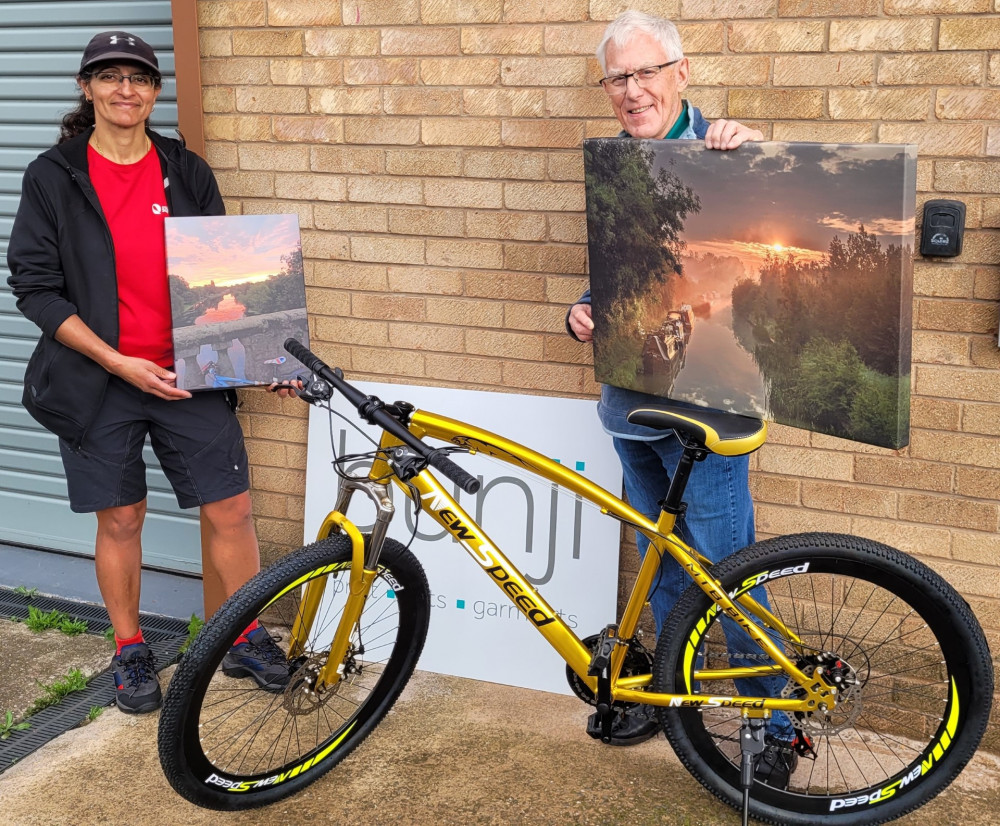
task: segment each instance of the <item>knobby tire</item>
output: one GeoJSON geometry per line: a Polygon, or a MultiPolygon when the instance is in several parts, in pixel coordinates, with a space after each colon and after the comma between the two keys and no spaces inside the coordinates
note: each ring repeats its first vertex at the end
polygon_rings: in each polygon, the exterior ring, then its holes
{"type": "MultiPolygon", "coordinates": [[[[751,814],[765,823],[858,826],[889,821],[926,803],[955,778],[976,750],[988,722],[993,694],[993,665],[983,632],[964,599],[930,568],[890,547],[857,537],[828,534],[802,534],[752,544],[710,569],[727,593],[748,590],[757,601],[764,591],[772,613],[802,639],[798,650],[770,632],[786,654],[804,670],[817,669],[842,680],[839,705],[833,711],[791,715],[792,724],[809,737],[815,757],[800,755],[786,791],[755,781],[751,791],[751,814]]],[[[727,668],[746,643],[728,641],[740,633],[731,620],[720,621],[720,612],[695,584],[679,600],[665,625],[654,661],[654,685],[661,692],[739,694],[733,682],[695,681],[695,668],[727,668]]],[[[686,768],[716,796],[738,809],[742,802],[739,780],[739,709],[707,706],[659,710],[667,736],[686,768]]],[[[776,694],[795,697],[796,686],[783,675],[771,679],[782,687],[776,694]]],[[[752,642],[753,664],[766,665],[773,662],[752,642]]]]}
{"type": "Polygon", "coordinates": [[[253,578],[228,600],[199,633],[174,674],[161,713],[158,738],[159,755],[166,777],[177,792],[199,806],[226,811],[262,806],[292,795],[331,769],[363,741],[393,705],[413,672],[427,633],[431,599],[425,574],[413,554],[394,540],[386,538],[375,578],[344,664],[344,679],[332,690],[311,692],[310,680],[325,661],[346,595],[351,563],[351,541],[340,534],[293,552],[253,578]],[[227,677],[218,666],[234,641],[256,617],[286,651],[305,582],[324,581],[324,599],[288,686],[279,691],[264,691],[251,677],[227,677]]]}

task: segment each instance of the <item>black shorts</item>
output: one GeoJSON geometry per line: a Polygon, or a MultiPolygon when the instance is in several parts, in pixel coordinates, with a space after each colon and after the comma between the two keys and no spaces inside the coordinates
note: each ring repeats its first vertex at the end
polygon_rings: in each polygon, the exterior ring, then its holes
{"type": "Polygon", "coordinates": [[[248,461],[241,427],[224,394],[220,392],[200,392],[187,399],[168,401],[144,392],[113,375],[109,380],[101,409],[85,435],[80,450],[73,450],[60,438],[60,447],[68,485],[71,510],[82,513],[135,504],[146,498],[147,490],[142,450],[148,432],[154,450],[182,508],[188,508],[228,498],[249,489],[248,461]]]}

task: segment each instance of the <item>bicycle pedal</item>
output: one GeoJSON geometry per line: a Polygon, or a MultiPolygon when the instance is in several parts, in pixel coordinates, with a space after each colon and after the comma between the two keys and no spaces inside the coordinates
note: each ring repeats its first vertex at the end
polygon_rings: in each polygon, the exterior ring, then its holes
{"type": "Polygon", "coordinates": [[[599,635],[593,651],[591,662],[588,671],[588,676],[601,676],[609,671],[611,663],[611,655],[618,638],[618,626],[612,624],[603,629],[599,635]]]}
{"type": "Polygon", "coordinates": [[[586,729],[587,734],[591,737],[601,741],[606,744],[611,743],[615,712],[610,706],[602,703],[597,706],[594,712],[588,718],[586,729]]]}

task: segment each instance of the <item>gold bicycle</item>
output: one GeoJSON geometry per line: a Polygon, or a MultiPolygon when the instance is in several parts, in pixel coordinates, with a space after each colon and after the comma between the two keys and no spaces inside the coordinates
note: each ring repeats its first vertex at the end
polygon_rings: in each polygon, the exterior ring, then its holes
{"type": "Polygon", "coordinates": [[[597,708],[603,738],[609,738],[615,710],[635,704],[654,705],[673,749],[696,779],[722,800],[765,822],[800,824],[870,824],[893,819],[927,802],[951,782],[975,752],[989,719],[993,690],[992,661],[982,630],[965,601],[937,574],[905,553],[859,537],[821,533],[792,535],[753,544],[714,566],[673,532],[689,473],[708,450],[732,456],[750,452],[764,444],[767,427],[757,419],[657,405],[632,411],[629,420],[677,433],[686,447],[655,523],[607,491],[540,453],[468,423],[365,395],[295,341],[285,347],[313,372],[305,400],[321,404],[339,391],[382,436],[367,475],[342,477],[336,502],[314,542],[261,572],[230,598],[197,636],[170,683],[159,722],[159,755],[168,780],[182,796],[201,806],[229,811],[265,805],[291,795],[324,774],[356,748],[391,708],[417,664],[429,623],[431,593],[415,555],[385,534],[393,516],[392,485],[453,536],[563,659],[575,693],[597,708]],[[448,457],[463,452],[486,454],[569,490],[647,536],[651,543],[622,616],[582,641],[433,475],[431,467],[471,494],[481,484],[448,457]],[[288,675],[278,684],[228,677],[219,666],[233,642],[255,618],[277,637],[288,660],[288,675]],[[640,615],[661,563],[681,565],[693,582],[671,613],[651,654],[637,637],[640,615]],[[754,767],[764,744],[765,721],[776,712],[786,714],[798,734],[795,767],[785,789],[754,780],[754,767]],[[375,507],[374,527],[364,536],[346,515],[355,493],[375,507]],[[739,693],[733,681],[775,676],[780,689],[764,697],[739,693]]]}

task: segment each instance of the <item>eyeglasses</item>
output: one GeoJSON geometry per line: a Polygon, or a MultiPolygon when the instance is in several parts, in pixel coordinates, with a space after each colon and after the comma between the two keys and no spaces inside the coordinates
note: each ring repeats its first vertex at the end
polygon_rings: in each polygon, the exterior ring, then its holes
{"type": "Polygon", "coordinates": [[[606,93],[612,96],[620,96],[626,92],[628,79],[633,78],[639,88],[643,88],[659,74],[662,69],[678,63],[683,57],[662,64],[645,67],[630,73],[604,77],[599,81],[606,93]]]}
{"type": "Polygon", "coordinates": [[[153,75],[144,73],[138,73],[130,75],[125,75],[120,72],[111,70],[97,72],[92,76],[100,83],[106,85],[116,85],[120,86],[127,79],[133,87],[144,89],[153,88],[156,84],[156,80],[153,75]]]}

